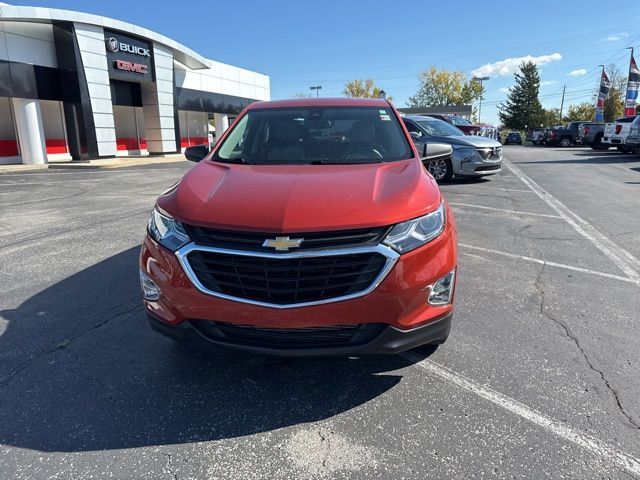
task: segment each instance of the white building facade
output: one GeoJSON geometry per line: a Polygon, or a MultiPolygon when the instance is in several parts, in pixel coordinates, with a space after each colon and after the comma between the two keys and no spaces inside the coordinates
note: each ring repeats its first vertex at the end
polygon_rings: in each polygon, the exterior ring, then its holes
{"type": "Polygon", "coordinates": [[[159,155],[179,152],[188,146],[209,144],[210,123],[214,123],[216,135],[220,135],[239,112],[252,101],[270,99],[270,80],[268,76],[208,59],[162,35],[128,23],[91,14],[47,8],[0,5],[0,164],[20,163],[37,164],[53,161],[98,159],[118,156],[159,155]]]}

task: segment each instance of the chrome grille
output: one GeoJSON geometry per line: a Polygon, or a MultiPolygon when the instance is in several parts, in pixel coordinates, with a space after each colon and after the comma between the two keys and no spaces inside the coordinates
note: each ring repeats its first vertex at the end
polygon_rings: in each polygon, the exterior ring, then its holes
{"type": "Polygon", "coordinates": [[[285,308],[326,303],[363,296],[375,289],[393,267],[399,255],[388,247],[379,244],[375,246],[302,251],[281,253],[266,253],[258,251],[234,250],[203,246],[190,243],[175,253],[191,282],[202,292],[223,298],[242,302],[278,308],[285,308]]]}

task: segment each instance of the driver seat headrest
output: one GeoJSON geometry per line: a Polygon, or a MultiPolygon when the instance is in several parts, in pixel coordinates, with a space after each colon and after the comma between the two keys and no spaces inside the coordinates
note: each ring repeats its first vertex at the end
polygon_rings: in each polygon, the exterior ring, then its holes
{"type": "Polygon", "coordinates": [[[373,123],[369,121],[357,121],[353,123],[348,135],[348,139],[352,142],[365,143],[373,143],[375,139],[375,127],[373,123]]]}

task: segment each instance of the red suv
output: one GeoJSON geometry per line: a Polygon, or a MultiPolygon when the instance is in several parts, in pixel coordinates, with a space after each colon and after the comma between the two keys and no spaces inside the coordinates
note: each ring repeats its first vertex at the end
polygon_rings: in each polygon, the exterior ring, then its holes
{"type": "MultiPolygon", "coordinates": [[[[151,216],[140,256],[140,276],[148,318],[153,329],[172,338],[266,354],[295,355],[394,353],[421,345],[443,343],[448,335],[452,316],[457,256],[455,220],[437,185],[422,164],[421,157],[392,104],[380,99],[306,99],[257,103],[250,105],[199,164],[159,197],[151,216]]],[[[190,150],[186,155],[193,158],[197,151],[190,150]]]]}

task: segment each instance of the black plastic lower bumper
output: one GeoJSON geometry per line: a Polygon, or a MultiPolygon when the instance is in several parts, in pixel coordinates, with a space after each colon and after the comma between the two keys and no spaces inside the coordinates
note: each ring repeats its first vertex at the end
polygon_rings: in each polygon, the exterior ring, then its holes
{"type": "Polygon", "coordinates": [[[148,318],[152,329],[175,340],[195,344],[200,347],[211,348],[224,348],[257,354],[281,356],[302,356],[347,355],[394,354],[426,344],[441,344],[447,339],[450,329],[453,313],[449,314],[425,325],[409,330],[401,330],[389,325],[384,327],[376,337],[366,343],[342,346],[314,347],[298,346],[277,347],[259,346],[215,339],[205,335],[200,328],[194,328],[192,321],[186,321],[176,326],[167,323],[148,313],[148,318]]]}

